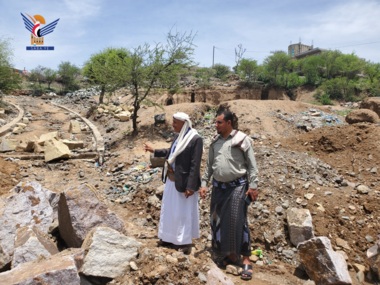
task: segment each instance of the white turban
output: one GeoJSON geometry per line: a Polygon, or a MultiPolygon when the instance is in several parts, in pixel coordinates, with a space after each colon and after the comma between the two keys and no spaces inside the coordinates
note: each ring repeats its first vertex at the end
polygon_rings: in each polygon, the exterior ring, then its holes
{"type": "MultiPolygon", "coordinates": [[[[187,122],[188,124],[187,128],[185,129],[187,130],[188,127],[192,128],[192,125],[189,115],[183,112],[178,112],[174,114],[173,117],[174,118],[178,120],[187,122]]],[[[185,125],[184,126],[185,128],[185,125]]]]}
{"type": "Polygon", "coordinates": [[[189,115],[183,112],[178,112],[173,115],[173,118],[178,119],[176,120],[184,121],[184,123],[178,136],[177,139],[175,151],[169,156],[168,162],[171,164],[173,163],[175,159],[185,148],[194,136],[194,135],[198,134],[196,130],[192,128],[192,124],[189,115]]]}

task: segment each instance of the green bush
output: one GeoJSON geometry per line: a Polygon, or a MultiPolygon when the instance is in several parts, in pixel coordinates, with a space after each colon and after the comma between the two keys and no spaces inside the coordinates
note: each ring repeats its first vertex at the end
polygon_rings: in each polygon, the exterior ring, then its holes
{"type": "Polygon", "coordinates": [[[213,67],[214,71],[215,69],[215,74],[214,76],[219,79],[223,81],[225,81],[230,73],[231,73],[230,68],[229,66],[221,64],[215,64],[213,67]]]}
{"type": "Polygon", "coordinates": [[[333,103],[328,94],[325,93],[321,95],[319,99],[319,101],[320,101],[322,105],[333,105],[333,103]]]}
{"type": "Polygon", "coordinates": [[[333,105],[333,103],[329,95],[323,91],[319,89],[319,91],[318,89],[314,95],[314,98],[317,100],[316,104],[329,105],[333,105]]]}
{"type": "Polygon", "coordinates": [[[286,88],[296,88],[301,86],[305,84],[306,82],[305,77],[300,76],[295,73],[290,73],[287,75],[286,82],[286,88]]]}

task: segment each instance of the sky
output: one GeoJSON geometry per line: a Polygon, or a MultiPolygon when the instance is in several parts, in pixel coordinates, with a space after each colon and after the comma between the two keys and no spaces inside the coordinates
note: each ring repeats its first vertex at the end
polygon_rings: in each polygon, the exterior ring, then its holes
{"type": "Polygon", "coordinates": [[[338,50],[346,54],[352,53],[371,62],[380,63],[380,0],[283,0],[279,1],[267,0],[98,0],[0,0],[0,39],[9,41],[13,52],[12,64],[15,68],[31,70],[39,66],[47,67],[57,70],[60,63],[68,61],[81,68],[92,55],[100,52],[109,47],[132,49],[145,44],[153,45],[166,42],[167,34],[171,31],[196,35],[193,40],[194,48],[193,60],[201,67],[211,67],[213,63],[233,67],[236,63],[235,52],[240,45],[244,51],[243,57],[255,60],[260,64],[274,51],[287,51],[290,44],[300,43],[328,50],[338,50]],[[26,50],[26,46],[31,46],[30,39],[31,33],[25,28],[21,13],[27,16],[42,15],[46,22],[42,27],[58,19],[58,23],[53,32],[44,36],[44,46],[53,46],[55,50],[26,50]]]}

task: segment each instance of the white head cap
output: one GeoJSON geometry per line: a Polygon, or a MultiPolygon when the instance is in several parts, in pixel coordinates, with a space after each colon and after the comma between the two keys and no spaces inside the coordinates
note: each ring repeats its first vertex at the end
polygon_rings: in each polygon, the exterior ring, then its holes
{"type": "Polygon", "coordinates": [[[174,118],[178,120],[183,121],[188,123],[188,127],[192,128],[192,125],[189,115],[183,112],[178,112],[174,114],[173,117],[174,118]]]}
{"type": "Polygon", "coordinates": [[[190,119],[188,115],[189,114],[187,114],[183,112],[178,112],[176,113],[172,116],[176,119],[183,121],[185,121],[190,119]]]}

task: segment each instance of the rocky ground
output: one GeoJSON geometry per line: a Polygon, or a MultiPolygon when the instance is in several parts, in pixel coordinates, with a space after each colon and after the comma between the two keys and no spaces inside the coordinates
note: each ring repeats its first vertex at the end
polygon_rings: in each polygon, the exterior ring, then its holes
{"type": "MultiPolygon", "coordinates": [[[[309,209],[312,215],[315,236],[328,236],[335,250],[343,250],[346,254],[353,284],[373,284],[366,256],[366,250],[376,242],[380,233],[379,215],[380,187],[379,166],[380,160],[380,125],[362,124],[347,125],[344,120],[342,107],[318,107],[301,101],[273,100],[266,101],[246,100],[235,100],[227,102],[239,117],[239,127],[253,138],[257,161],[260,173],[260,199],[248,209],[253,249],[263,249],[263,257],[255,261],[254,278],[248,282],[241,281],[238,276],[227,275],[235,284],[284,285],[308,284],[308,278],[299,267],[299,259],[296,248],[290,243],[286,225],[286,209],[294,207],[309,209]],[[357,282],[354,263],[366,266],[366,280],[362,283],[357,282]]],[[[128,233],[144,244],[137,262],[138,270],[127,273],[123,278],[116,279],[110,284],[203,284],[207,271],[212,265],[212,253],[210,249],[210,233],[208,219],[209,200],[200,201],[201,213],[201,238],[194,240],[193,252],[184,261],[180,255],[174,261],[166,257],[175,254],[173,249],[157,247],[157,227],[162,195],[161,168],[149,168],[150,157],[143,149],[143,143],[149,141],[155,148],[168,146],[172,137],[170,118],[177,111],[184,111],[192,116],[195,127],[205,139],[204,163],[210,140],[214,133],[213,116],[216,106],[210,103],[181,103],[161,108],[149,107],[141,109],[139,115],[140,132],[137,137],[130,136],[131,122],[121,122],[106,114],[94,114],[89,112],[96,98],[86,98],[76,101],[72,98],[43,99],[21,96],[5,98],[30,113],[30,123],[23,133],[8,136],[21,139],[59,129],[63,136],[68,136],[67,131],[70,114],[51,104],[51,99],[87,117],[97,126],[104,139],[106,148],[104,164],[100,165],[95,159],[75,159],[46,163],[40,159],[21,159],[21,153],[5,153],[0,158],[0,193],[4,195],[20,181],[36,180],[50,190],[60,192],[71,186],[85,183],[93,185],[99,197],[125,221],[128,233]],[[165,112],[168,123],[155,126],[153,116],[165,112]]],[[[86,143],[86,148],[91,149],[93,143],[90,132],[84,132],[81,137],[86,143]]],[[[120,96],[116,101],[121,104],[129,101],[128,96],[120,96]]]]}

